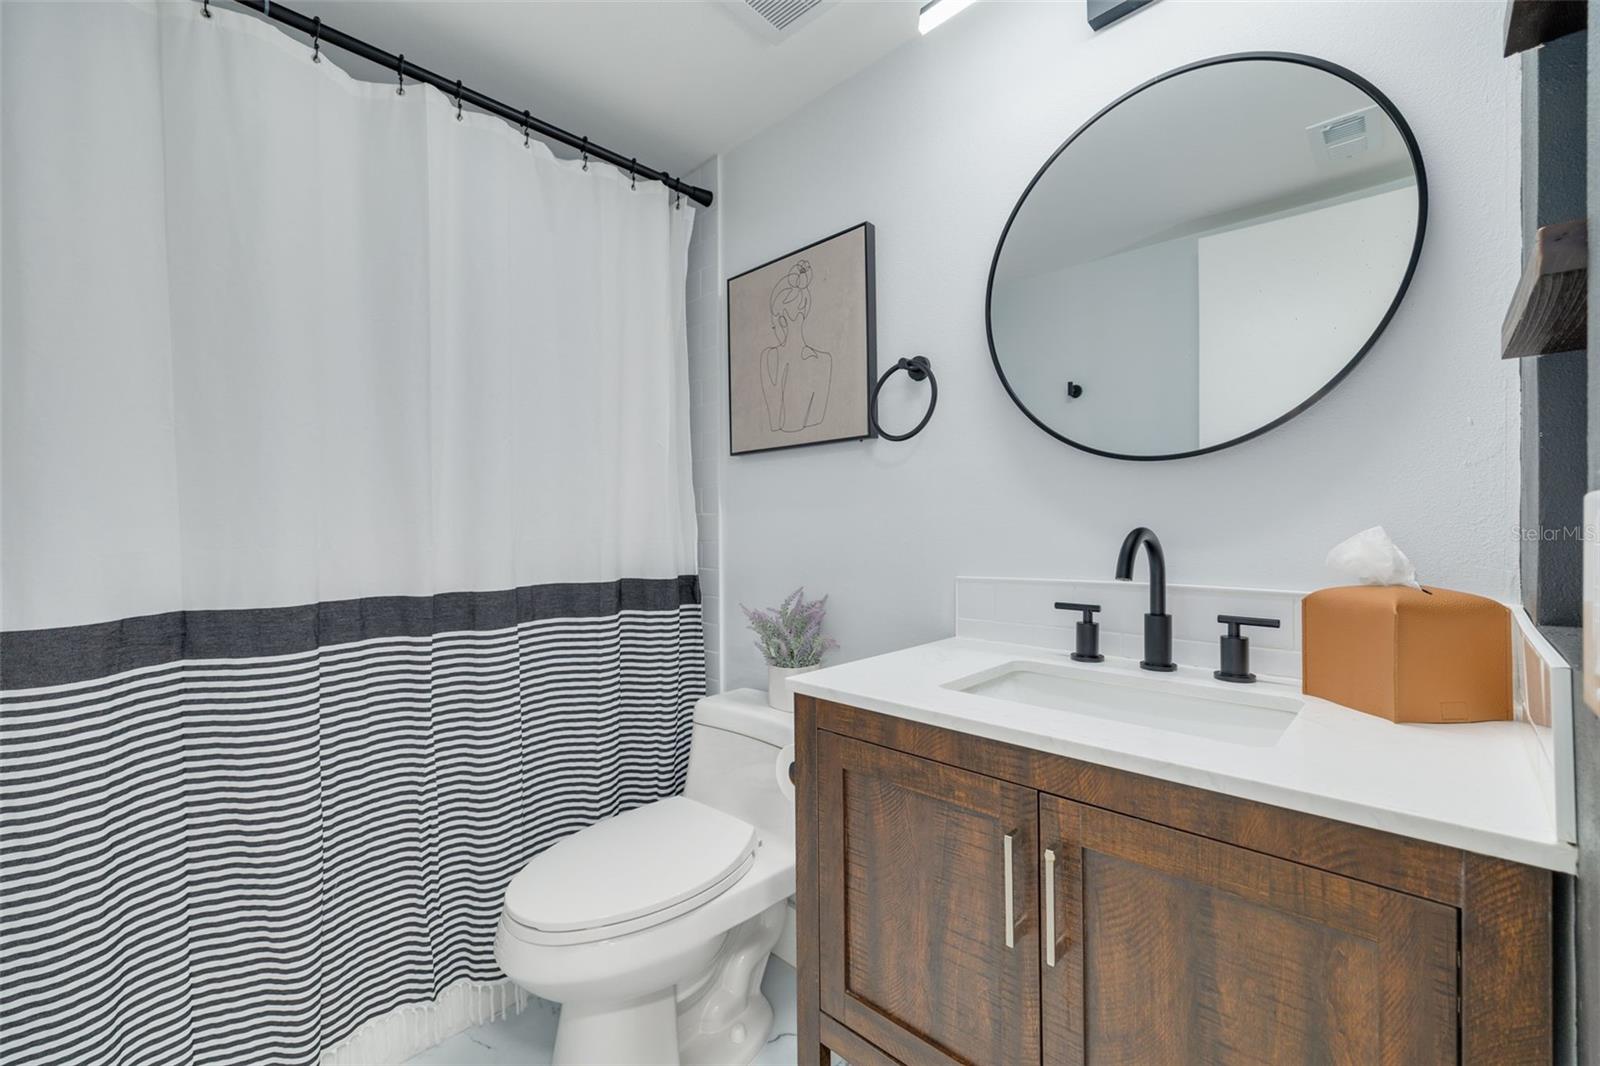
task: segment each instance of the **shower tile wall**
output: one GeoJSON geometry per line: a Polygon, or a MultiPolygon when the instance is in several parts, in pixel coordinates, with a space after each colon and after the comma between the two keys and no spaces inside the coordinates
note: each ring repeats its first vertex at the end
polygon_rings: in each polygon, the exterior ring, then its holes
{"type": "MultiPolygon", "coordinates": [[[[712,694],[722,690],[722,600],[719,576],[720,516],[718,470],[727,439],[725,385],[726,366],[720,273],[719,209],[715,202],[711,208],[699,208],[689,248],[686,313],[690,377],[693,475],[699,533],[698,560],[703,599],[704,628],[707,657],[707,688],[712,694]]],[[[715,158],[684,177],[688,182],[718,192],[718,162],[715,158]]]]}

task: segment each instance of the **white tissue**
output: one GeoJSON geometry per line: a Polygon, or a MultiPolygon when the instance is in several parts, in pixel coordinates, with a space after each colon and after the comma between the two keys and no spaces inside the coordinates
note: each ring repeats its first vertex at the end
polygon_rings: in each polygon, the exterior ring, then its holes
{"type": "Polygon", "coordinates": [[[1412,563],[1391,539],[1382,526],[1375,526],[1358,533],[1337,545],[1329,552],[1326,562],[1328,566],[1358,583],[1376,585],[1401,585],[1420,589],[1412,563]]]}

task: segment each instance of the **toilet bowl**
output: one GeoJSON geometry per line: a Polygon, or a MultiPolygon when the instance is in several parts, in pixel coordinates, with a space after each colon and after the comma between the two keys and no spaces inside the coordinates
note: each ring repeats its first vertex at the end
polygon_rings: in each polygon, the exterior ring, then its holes
{"type": "Polygon", "coordinates": [[[759,989],[769,955],[784,932],[795,878],[792,792],[785,789],[793,717],[767,707],[761,693],[738,691],[700,700],[695,711],[685,794],[651,803],[582,829],[529,861],[508,886],[496,937],[496,959],[509,977],[533,995],[561,1004],[554,1058],[555,1066],[745,1066],[766,1041],[773,1013],[759,989]]]}

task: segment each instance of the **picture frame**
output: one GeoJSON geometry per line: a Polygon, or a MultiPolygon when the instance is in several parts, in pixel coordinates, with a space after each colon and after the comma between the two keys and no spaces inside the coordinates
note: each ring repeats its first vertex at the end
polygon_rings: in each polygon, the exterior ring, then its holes
{"type": "Polygon", "coordinates": [[[864,221],[744,271],[726,282],[729,428],[730,456],[877,437],[869,412],[871,390],[876,379],[875,226],[864,221]]]}

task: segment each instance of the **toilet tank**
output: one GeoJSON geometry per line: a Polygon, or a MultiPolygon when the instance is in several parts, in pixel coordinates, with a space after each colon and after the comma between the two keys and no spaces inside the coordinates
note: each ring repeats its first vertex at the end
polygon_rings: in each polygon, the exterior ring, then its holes
{"type": "Polygon", "coordinates": [[[685,795],[742,818],[761,830],[794,839],[794,809],[792,799],[779,788],[777,761],[781,750],[793,742],[793,716],[768,707],[763,692],[747,689],[705,697],[695,707],[688,775],[685,795]]]}

